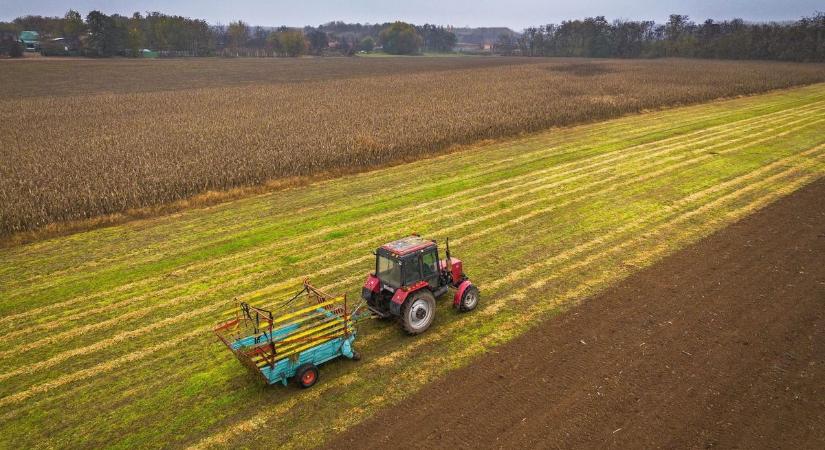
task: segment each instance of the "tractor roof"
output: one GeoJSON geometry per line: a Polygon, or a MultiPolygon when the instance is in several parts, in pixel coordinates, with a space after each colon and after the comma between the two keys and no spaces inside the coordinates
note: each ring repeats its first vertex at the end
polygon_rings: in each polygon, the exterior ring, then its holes
{"type": "Polygon", "coordinates": [[[401,256],[420,250],[433,245],[435,241],[424,239],[419,236],[412,235],[389,243],[382,246],[381,248],[399,256],[401,256]]]}

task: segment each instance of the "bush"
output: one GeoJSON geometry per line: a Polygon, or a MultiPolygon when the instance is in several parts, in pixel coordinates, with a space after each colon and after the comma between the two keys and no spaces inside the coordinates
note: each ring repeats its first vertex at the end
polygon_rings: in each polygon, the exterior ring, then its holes
{"type": "Polygon", "coordinates": [[[22,44],[18,42],[14,41],[11,44],[9,52],[9,56],[12,57],[22,57],[24,53],[24,49],[22,44]]]}
{"type": "Polygon", "coordinates": [[[0,55],[5,55],[11,57],[23,57],[24,49],[22,44],[9,36],[5,36],[0,41],[0,55]]]}

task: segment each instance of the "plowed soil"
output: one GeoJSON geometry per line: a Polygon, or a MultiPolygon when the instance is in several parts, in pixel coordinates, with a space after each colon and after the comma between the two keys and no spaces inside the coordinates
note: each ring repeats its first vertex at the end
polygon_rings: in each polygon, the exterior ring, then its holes
{"type": "Polygon", "coordinates": [[[613,288],[552,319],[462,369],[450,373],[423,390],[344,433],[330,443],[330,447],[387,448],[503,447],[508,448],[610,446],[622,447],[825,448],[825,180],[821,180],[638,273],[613,288]]]}

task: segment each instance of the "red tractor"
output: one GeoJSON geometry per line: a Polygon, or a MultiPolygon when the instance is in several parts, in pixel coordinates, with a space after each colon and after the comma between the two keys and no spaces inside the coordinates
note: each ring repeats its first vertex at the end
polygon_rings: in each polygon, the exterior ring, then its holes
{"type": "Polygon", "coordinates": [[[477,306],[480,295],[478,288],[471,283],[463,271],[462,260],[450,257],[449,240],[447,240],[445,259],[440,261],[436,242],[413,235],[381,246],[375,251],[376,259],[375,272],[369,275],[362,290],[362,295],[372,313],[382,318],[397,317],[406,332],[413,335],[422,333],[427,330],[434,320],[436,308],[435,299],[445,294],[451,287],[455,289],[453,305],[461,312],[470,311],[477,306]]]}

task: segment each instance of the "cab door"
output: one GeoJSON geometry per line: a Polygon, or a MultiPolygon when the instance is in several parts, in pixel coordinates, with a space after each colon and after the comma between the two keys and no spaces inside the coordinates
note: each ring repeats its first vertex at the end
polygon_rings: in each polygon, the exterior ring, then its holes
{"type": "Polygon", "coordinates": [[[423,251],[420,258],[422,275],[422,279],[428,282],[431,288],[439,288],[439,282],[438,259],[437,248],[432,248],[423,251]]]}

